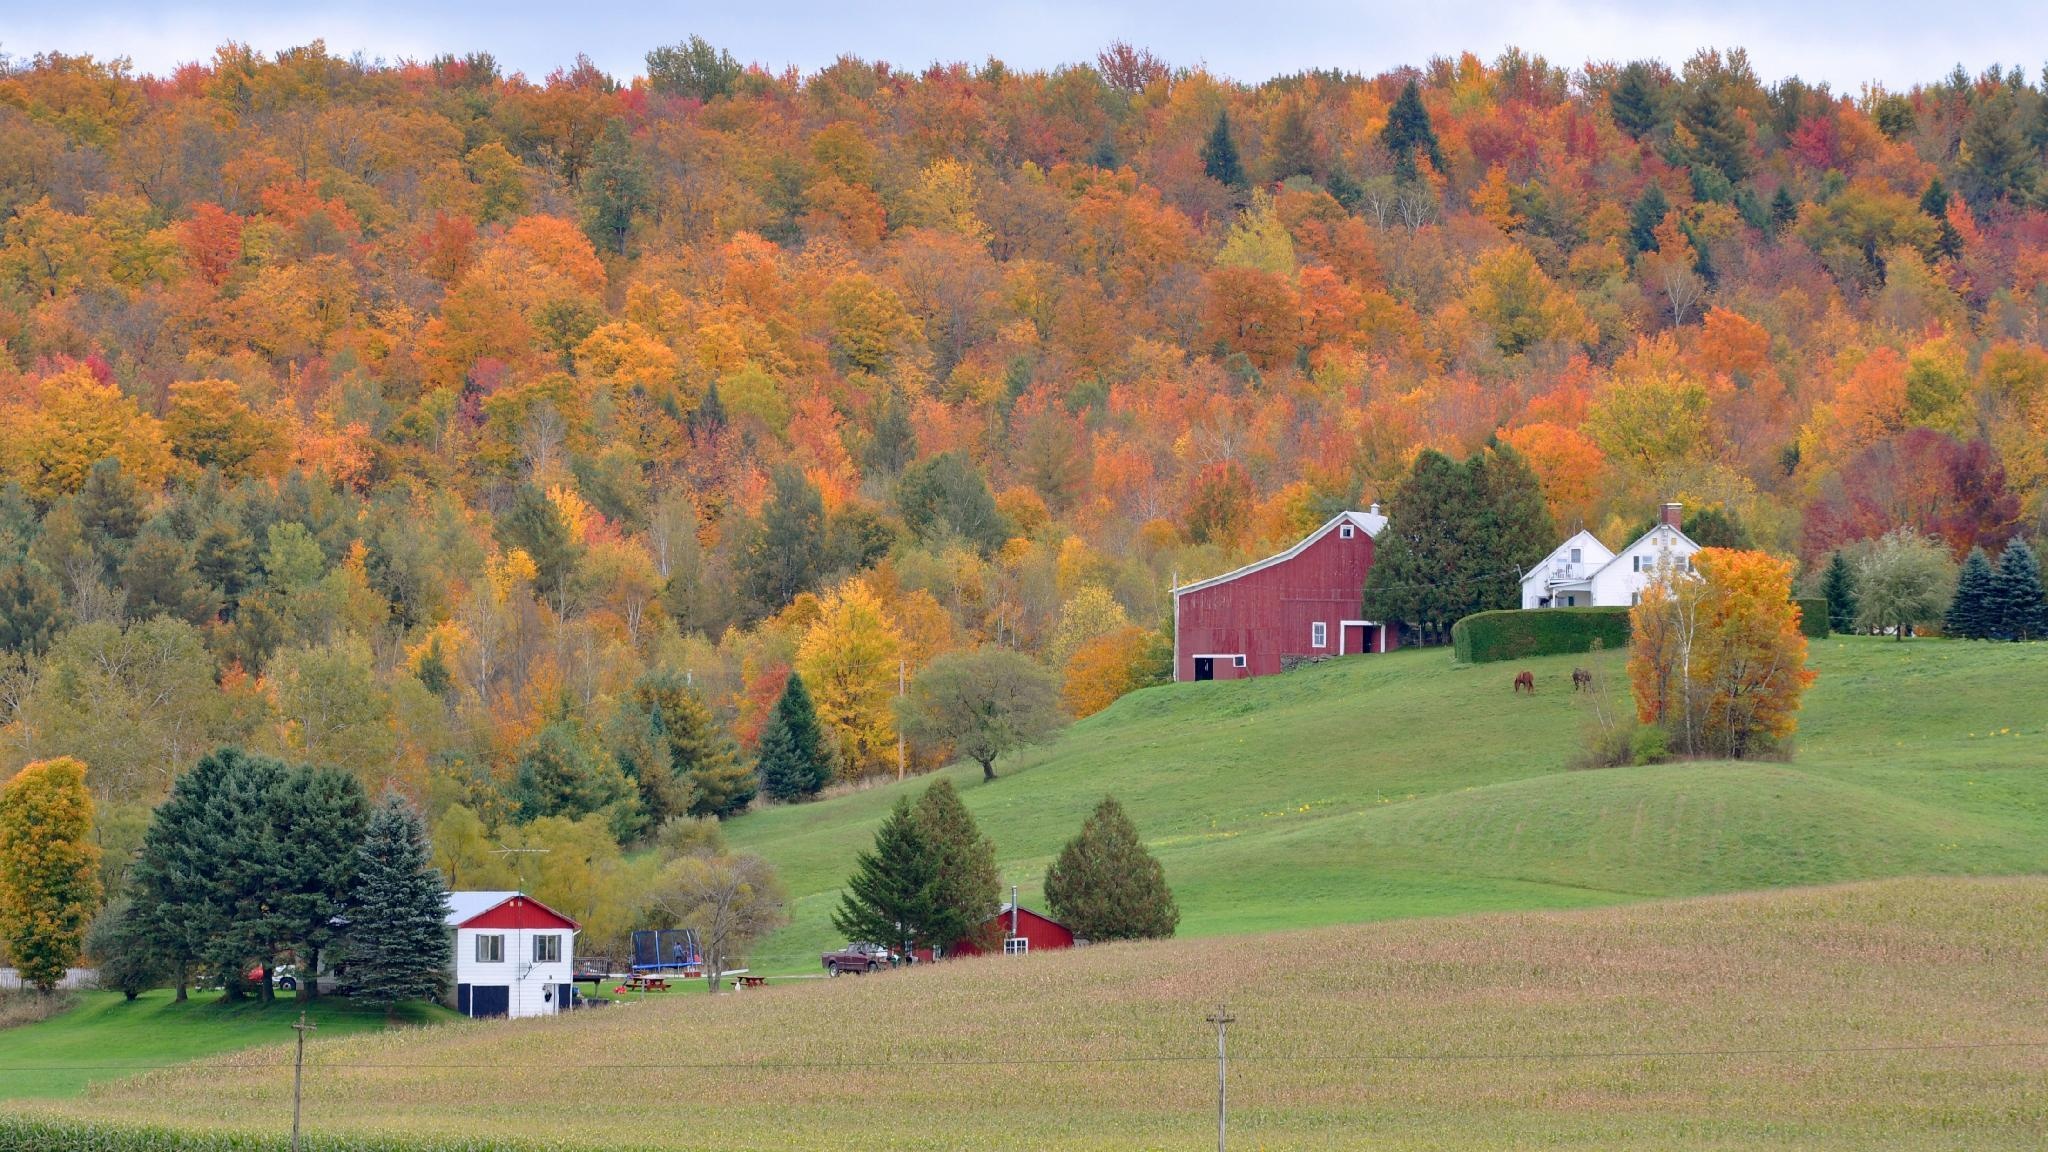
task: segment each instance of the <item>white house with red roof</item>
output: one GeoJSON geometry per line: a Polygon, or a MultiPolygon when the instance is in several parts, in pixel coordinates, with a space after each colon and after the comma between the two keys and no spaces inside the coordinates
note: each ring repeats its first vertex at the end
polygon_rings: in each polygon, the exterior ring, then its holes
{"type": "Polygon", "coordinates": [[[580,928],[576,921],[517,891],[461,891],[449,893],[447,923],[455,935],[456,1010],[467,1016],[516,1018],[551,1015],[566,1009],[572,998],[575,937],[580,928]]]}

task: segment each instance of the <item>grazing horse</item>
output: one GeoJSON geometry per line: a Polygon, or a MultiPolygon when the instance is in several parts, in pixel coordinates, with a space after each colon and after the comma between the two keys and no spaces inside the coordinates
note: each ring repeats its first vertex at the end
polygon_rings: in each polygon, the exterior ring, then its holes
{"type": "Polygon", "coordinates": [[[1573,691],[1591,690],[1593,679],[1592,673],[1588,670],[1583,668],[1574,668],[1572,674],[1573,691]]]}
{"type": "Polygon", "coordinates": [[[1533,695],[1535,688],[1533,674],[1525,670],[1518,673],[1514,679],[1513,690],[1518,694],[1525,689],[1533,695]]]}

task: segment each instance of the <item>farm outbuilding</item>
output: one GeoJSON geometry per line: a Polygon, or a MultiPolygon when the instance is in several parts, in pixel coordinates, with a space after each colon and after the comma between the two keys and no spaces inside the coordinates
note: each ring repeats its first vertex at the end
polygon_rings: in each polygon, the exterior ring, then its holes
{"type": "MultiPolygon", "coordinates": [[[[1002,940],[1002,954],[1019,955],[1031,952],[1072,948],[1077,943],[1073,932],[1058,922],[1021,906],[1013,901],[1004,904],[990,924],[983,938],[1002,940]]],[[[964,939],[951,950],[954,956],[983,955],[983,949],[964,939]]]]}
{"type": "Polygon", "coordinates": [[[460,891],[449,893],[447,923],[455,935],[455,1009],[466,1016],[516,1018],[551,1015],[566,1010],[572,999],[575,936],[580,929],[576,921],[517,891],[460,891]]]}
{"type": "Polygon", "coordinates": [[[1360,618],[1364,585],[1373,561],[1375,539],[1389,523],[1376,503],[1367,512],[1343,511],[1285,552],[1212,578],[1174,589],[1175,681],[1230,680],[1277,673],[1297,660],[1389,651],[1396,646],[1398,629],[1393,623],[1360,618]]]}

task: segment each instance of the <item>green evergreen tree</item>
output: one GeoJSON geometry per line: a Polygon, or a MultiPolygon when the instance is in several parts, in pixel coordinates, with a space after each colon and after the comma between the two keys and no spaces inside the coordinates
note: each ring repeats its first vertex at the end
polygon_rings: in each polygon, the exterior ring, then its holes
{"type": "Polygon", "coordinates": [[[800,675],[793,670],[760,738],[758,770],[763,791],[776,800],[787,802],[813,797],[831,780],[834,769],[832,753],[810,695],[800,675]]]}
{"type": "Polygon", "coordinates": [[[1781,184],[1773,195],[1770,205],[1771,232],[1774,236],[1781,234],[1797,222],[1798,212],[1798,204],[1786,186],[1781,184]]]}
{"type": "Polygon", "coordinates": [[[30,558],[0,565],[0,653],[39,657],[48,651],[64,621],[61,587],[43,565],[30,558]]]}
{"type": "MultiPolygon", "coordinates": [[[[343,916],[356,873],[358,846],[362,843],[368,819],[368,801],[359,779],[340,769],[307,765],[292,768],[269,798],[266,824],[272,840],[264,854],[269,861],[268,892],[259,902],[279,941],[292,951],[309,978],[338,936],[337,919],[343,916]]],[[[318,994],[315,979],[301,979],[297,996],[304,1001],[318,994]]]]}
{"type": "Polygon", "coordinates": [[[1227,110],[1219,111],[1211,131],[1200,152],[1206,175],[1227,187],[1235,189],[1245,186],[1246,178],[1230,125],[1227,110]]]}
{"type": "Polygon", "coordinates": [[[1381,132],[1381,142],[1396,159],[1396,179],[1402,182],[1411,182],[1417,179],[1418,171],[1414,158],[1417,150],[1426,155],[1437,172],[1444,173],[1445,167],[1438,139],[1421,96],[1417,80],[1410,77],[1389,112],[1388,119],[1381,132]]]}
{"type": "Polygon", "coordinates": [[[858,853],[855,871],[838,908],[832,913],[832,925],[850,941],[882,944],[907,957],[923,944],[949,945],[952,941],[935,940],[929,928],[939,916],[940,880],[937,856],[923,833],[908,797],[901,798],[878,830],[872,850],[858,853]]]}
{"type": "Polygon", "coordinates": [[[916,436],[909,417],[909,408],[899,390],[889,388],[876,402],[873,426],[862,448],[861,462],[869,474],[892,476],[898,475],[915,460],[917,452],[916,436]]]}
{"type": "Polygon", "coordinates": [[[1044,889],[1051,914],[1079,937],[1093,942],[1171,937],[1180,917],[1160,864],[1145,848],[1132,821],[1114,798],[1106,796],[1084,823],[1081,832],[1066,844],[1046,875],[1044,889]]]}
{"type": "Polygon", "coordinates": [[[125,472],[117,458],[108,457],[93,464],[73,503],[83,541],[100,562],[102,576],[111,578],[125,558],[130,545],[141,530],[148,509],[136,480],[125,472]]]}
{"type": "Polygon", "coordinates": [[[658,827],[671,818],[687,814],[692,798],[691,786],[676,773],[663,715],[636,694],[621,706],[611,722],[608,743],[621,771],[635,786],[650,826],[658,827]]]}
{"type": "Polygon", "coordinates": [[[1315,142],[1304,102],[1292,99],[1285,104],[1271,139],[1267,145],[1269,179],[1283,181],[1295,176],[1313,176],[1316,171],[1315,142]]]}
{"type": "Polygon", "coordinates": [[[776,612],[801,593],[814,587],[820,575],[820,563],[825,551],[825,520],[822,496],[798,468],[787,463],[773,470],[771,495],[763,509],[761,524],[746,557],[745,572],[748,593],[763,613],[776,612]]]}
{"type": "Polygon", "coordinates": [[[242,753],[232,748],[205,755],[175,781],[168,797],[154,812],[131,878],[137,919],[144,927],[141,937],[148,941],[176,986],[178,1001],[184,1001],[195,972],[225,920],[215,885],[224,869],[224,827],[219,819],[230,778],[239,768],[242,753]]]}
{"type": "Polygon", "coordinates": [[[1833,554],[1823,577],[1823,594],[1826,600],[1831,630],[1838,633],[1852,633],[1855,629],[1858,612],[1853,571],[1845,553],[1838,551],[1833,554]]]}
{"type": "Polygon", "coordinates": [[[997,506],[981,474],[964,454],[950,451],[906,469],[896,485],[897,503],[906,523],[922,541],[950,535],[958,536],[987,556],[1009,539],[1010,527],[997,506]]]}
{"type": "Polygon", "coordinates": [[[138,913],[135,904],[129,898],[116,898],[104,906],[87,935],[84,951],[97,972],[98,984],[102,989],[120,991],[126,1001],[134,1001],[143,993],[161,986],[172,975],[164,964],[164,958],[151,939],[150,928],[138,913]]]}
{"type": "Polygon", "coordinates": [[[717,97],[731,95],[745,69],[729,51],[715,48],[700,36],[693,35],[683,44],[656,48],[645,55],[648,80],[656,93],[693,98],[707,103],[717,97]]]}
{"type": "Polygon", "coordinates": [[[1943,630],[1948,636],[1970,639],[1989,639],[1998,632],[2001,624],[1996,579],[1991,565],[1982,548],[1976,547],[1971,550],[1963,565],[1943,623],[1943,630]]]}
{"type": "Polygon", "coordinates": [[[1996,571],[1994,594],[1998,622],[1995,634],[2001,638],[2022,641],[2048,638],[2048,595],[2044,595],[2042,575],[2037,557],[2024,539],[2015,537],[2006,547],[1996,571]]]}
{"type": "Polygon", "coordinates": [[[452,936],[445,924],[447,909],[444,878],[433,866],[424,818],[396,792],[386,794],[368,817],[358,856],[358,868],[349,903],[349,973],[361,1001],[385,1006],[389,1014],[401,1002],[411,1000],[437,1001],[444,995],[453,961],[452,936]]]}
{"type": "Polygon", "coordinates": [[[1934,248],[1938,255],[1953,259],[1961,256],[1962,238],[1948,218],[1950,194],[1938,176],[1930,180],[1919,201],[1920,211],[1935,222],[1938,230],[1934,248]]]}
{"type": "Polygon", "coordinates": [[[964,939],[986,949],[991,942],[985,936],[1001,903],[1001,883],[992,842],[982,833],[950,780],[942,776],[927,788],[913,809],[917,824],[938,865],[934,913],[928,929],[930,939],[949,949],[964,939]]]}
{"type": "Polygon", "coordinates": [[[727,818],[743,810],[755,795],[759,784],[753,771],[742,762],[736,745],[697,691],[673,671],[660,670],[642,678],[634,688],[640,706],[657,713],[667,739],[673,774],[689,791],[688,815],[727,818]]]}
{"type": "Polygon", "coordinates": [[[1993,95],[1978,101],[1963,132],[1956,175],[1963,197],[1980,212],[1999,200],[2024,203],[2033,191],[2039,154],[2025,137],[2014,92],[2001,86],[1993,95]]]}
{"type": "Polygon", "coordinates": [[[1608,93],[1610,115],[1621,130],[1633,139],[1640,140],[1667,121],[1663,94],[1665,74],[1659,66],[1651,62],[1635,61],[1623,67],[1608,93]]]}
{"type": "Polygon", "coordinates": [[[1710,79],[1697,84],[1684,103],[1680,119],[1695,139],[1692,161],[1712,167],[1732,185],[1738,185],[1747,179],[1753,169],[1752,150],[1749,129],[1739,115],[1722,82],[1710,79]]]}
{"type": "Polygon", "coordinates": [[[619,840],[628,840],[644,827],[645,819],[633,787],[613,759],[594,753],[572,721],[558,720],[544,727],[518,761],[510,794],[518,821],[524,823],[552,815],[573,820],[603,813],[619,840]]]}
{"type": "Polygon", "coordinates": [[[1661,187],[1653,183],[1649,185],[1631,206],[1628,238],[1632,252],[1639,253],[1655,250],[1657,243],[1655,232],[1669,213],[1669,202],[1661,187]]]}
{"type": "Polygon", "coordinates": [[[589,165],[581,175],[584,230],[598,250],[625,256],[634,220],[651,204],[648,178],[622,121],[615,119],[608,122],[592,152],[589,165]]]}
{"type": "Polygon", "coordinates": [[[511,510],[498,526],[498,535],[504,546],[523,549],[535,565],[537,587],[544,595],[553,597],[558,615],[566,612],[568,587],[581,554],[581,548],[553,503],[538,487],[530,483],[521,485],[515,495],[511,510]]]}

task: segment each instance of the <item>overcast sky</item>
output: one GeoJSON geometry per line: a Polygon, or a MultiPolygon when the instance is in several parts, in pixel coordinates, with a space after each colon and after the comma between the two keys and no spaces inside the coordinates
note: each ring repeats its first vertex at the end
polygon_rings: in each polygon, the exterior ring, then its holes
{"type": "Polygon", "coordinates": [[[1700,46],[1746,46],[1765,82],[1796,74],[1852,92],[1869,80],[1897,88],[1942,77],[1958,62],[1974,74],[1994,63],[2022,65],[2037,77],[2048,51],[2048,3],[1738,0],[1685,4],[1616,0],[1412,0],[1398,3],[1333,0],[1107,0],[917,0],[902,3],[814,0],[695,3],[569,0],[334,0],[316,6],[245,0],[0,0],[0,50],[17,57],[48,50],[129,56],[142,71],[165,72],[183,62],[208,59],[217,45],[233,38],[269,52],[324,37],[331,51],[391,59],[488,50],[507,69],[538,78],[583,52],[616,76],[638,74],[646,49],[697,33],[746,61],[813,70],[846,52],[916,69],[934,61],[979,62],[992,55],[1027,69],[1087,60],[1104,44],[1120,38],[1151,49],[1176,65],[1201,64],[1246,82],[1313,66],[1371,73],[1469,49],[1489,59],[1511,43],[1573,68],[1591,60],[1660,57],[1675,65],[1700,46]]]}

